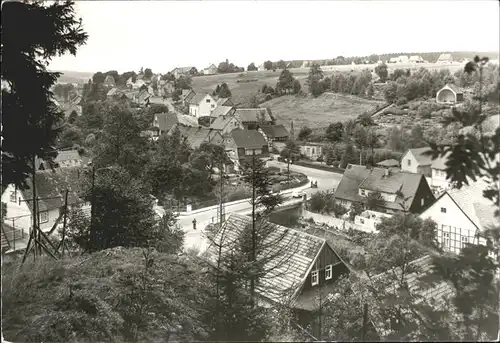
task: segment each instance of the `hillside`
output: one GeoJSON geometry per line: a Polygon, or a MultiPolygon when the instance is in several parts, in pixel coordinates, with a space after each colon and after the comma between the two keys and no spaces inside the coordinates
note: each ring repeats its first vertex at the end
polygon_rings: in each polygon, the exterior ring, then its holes
{"type": "Polygon", "coordinates": [[[94,73],[89,72],[67,71],[56,71],[61,73],[63,74],[59,77],[58,82],[63,83],[78,83],[80,84],[85,83],[90,79],[91,79],[94,73]]]}
{"type": "Polygon", "coordinates": [[[355,118],[366,111],[374,111],[377,107],[385,104],[385,101],[370,100],[348,95],[329,93],[325,93],[317,98],[310,96],[294,96],[292,95],[279,97],[263,103],[260,107],[270,107],[273,115],[276,119],[278,124],[282,124],[289,128],[291,120],[293,120],[295,129],[305,126],[313,128],[328,126],[331,122],[344,121],[355,118]]]}

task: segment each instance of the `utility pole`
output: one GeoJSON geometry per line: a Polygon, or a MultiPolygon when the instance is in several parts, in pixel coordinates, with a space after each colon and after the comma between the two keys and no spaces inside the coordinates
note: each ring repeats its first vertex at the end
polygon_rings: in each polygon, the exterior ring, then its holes
{"type": "MultiPolygon", "coordinates": [[[[93,243],[95,242],[94,218],[95,216],[94,212],[95,210],[95,166],[93,163],[92,168],[92,178],[91,183],[92,181],[91,188],[91,212],[90,225],[90,229],[91,237],[90,238],[93,243]]],[[[94,244],[91,245],[94,246],[94,244]]],[[[92,247],[89,248],[92,249],[92,247]]]]}
{"type": "Polygon", "coordinates": [[[368,321],[368,305],[365,301],[364,305],[363,314],[363,323],[362,332],[362,336],[361,340],[364,341],[366,336],[368,321]]]}
{"type": "Polygon", "coordinates": [[[65,249],[65,234],[67,221],[67,217],[68,199],[68,195],[69,191],[70,190],[66,189],[65,196],[64,215],[63,227],[62,234],[62,238],[61,242],[62,248],[62,257],[64,257],[65,249]]]}

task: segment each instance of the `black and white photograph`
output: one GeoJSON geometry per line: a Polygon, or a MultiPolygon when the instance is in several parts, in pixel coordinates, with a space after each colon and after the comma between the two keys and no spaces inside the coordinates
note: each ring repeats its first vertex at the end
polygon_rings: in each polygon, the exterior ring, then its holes
{"type": "Polygon", "coordinates": [[[130,0],[1,0],[1,343],[240,342],[491,342],[500,340],[500,4],[492,0],[459,1],[291,0],[130,0]]]}

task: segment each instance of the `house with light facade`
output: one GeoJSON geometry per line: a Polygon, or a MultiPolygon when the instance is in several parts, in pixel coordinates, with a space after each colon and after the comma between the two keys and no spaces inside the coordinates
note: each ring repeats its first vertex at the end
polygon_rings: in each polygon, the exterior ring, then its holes
{"type": "MultiPolygon", "coordinates": [[[[423,219],[430,218],[436,222],[438,226],[436,237],[439,244],[444,250],[453,252],[458,254],[463,248],[469,244],[483,245],[486,246],[487,242],[480,234],[493,225],[498,225],[498,220],[494,217],[495,205],[488,199],[484,198],[483,191],[488,186],[483,180],[479,180],[468,185],[464,185],[459,189],[452,189],[445,192],[428,208],[419,215],[423,219]]],[[[490,257],[496,258],[498,251],[491,251],[488,252],[490,257]]]]}
{"type": "Polygon", "coordinates": [[[193,96],[188,102],[189,106],[189,114],[197,118],[206,116],[210,116],[212,112],[216,109],[217,105],[217,101],[210,94],[206,93],[198,93],[193,96]]]}

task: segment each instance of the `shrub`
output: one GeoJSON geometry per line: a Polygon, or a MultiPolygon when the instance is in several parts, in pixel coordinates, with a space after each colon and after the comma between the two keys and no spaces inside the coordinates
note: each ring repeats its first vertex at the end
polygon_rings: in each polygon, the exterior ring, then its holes
{"type": "Polygon", "coordinates": [[[244,199],[248,197],[248,192],[245,188],[241,187],[228,194],[227,199],[229,202],[234,201],[240,200],[244,199]]]}

